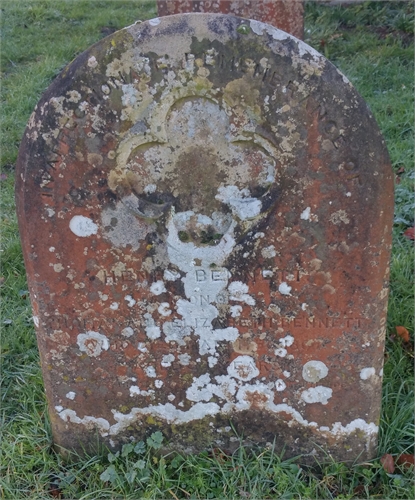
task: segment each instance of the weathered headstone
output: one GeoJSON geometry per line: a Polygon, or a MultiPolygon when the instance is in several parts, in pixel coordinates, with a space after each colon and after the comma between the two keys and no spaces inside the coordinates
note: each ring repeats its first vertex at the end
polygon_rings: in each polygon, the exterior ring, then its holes
{"type": "Polygon", "coordinates": [[[113,448],[160,428],[173,448],[192,452],[214,445],[230,450],[238,444],[232,426],[246,443],[275,443],[288,456],[303,453],[325,458],[325,451],[342,460],[366,459],[375,453],[380,404],[392,208],[392,178],[388,155],[372,115],[347,79],[327,60],[304,43],[271,26],[226,15],[192,14],[155,19],[128,27],[97,43],[71,63],[48,89],[31,116],[19,154],[17,196],[20,227],[55,443],[67,449],[93,449],[98,438],[113,448]]]}
{"type": "Polygon", "coordinates": [[[289,33],[298,38],[302,39],[304,32],[304,9],[303,0],[157,0],[158,14],[162,16],[192,12],[233,14],[233,15],[264,22],[289,33]]]}

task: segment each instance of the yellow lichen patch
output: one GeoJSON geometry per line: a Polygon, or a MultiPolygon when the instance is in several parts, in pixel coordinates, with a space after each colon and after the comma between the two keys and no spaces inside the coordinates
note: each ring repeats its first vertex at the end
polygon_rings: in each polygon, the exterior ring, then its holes
{"type": "Polygon", "coordinates": [[[248,338],[239,338],[232,344],[235,352],[242,354],[250,355],[254,355],[256,352],[258,348],[257,344],[253,341],[252,341],[248,338]]]}
{"type": "Polygon", "coordinates": [[[262,121],[260,117],[261,113],[261,109],[259,103],[259,91],[256,87],[257,83],[252,77],[246,76],[246,77],[234,80],[228,83],[224,89],[224,100],[229,106],[239,108],[240,111],[245,110],[251,115],[255,115],[260,121],[262,121]]]}

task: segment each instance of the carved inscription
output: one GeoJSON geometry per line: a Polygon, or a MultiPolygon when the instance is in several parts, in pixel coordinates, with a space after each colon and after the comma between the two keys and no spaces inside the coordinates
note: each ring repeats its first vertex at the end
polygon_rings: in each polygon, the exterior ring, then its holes
{"type": "Polygon", "coordinates": [[[367,319],[360,317],[339,317],[311,318],[306,316],[291,319],[278,317],[267,317],[255,319],[237,318],[231,318],[229,321],[229,326],[237,326],[239,325],[254,328],[277,328],[279,327],[291,329],[320,329],[361,327],[367,319]]]}
{"type": "MultiPolygon", "coordinates": [[[[290,329],[322,329],[363,327],[368,318],[344,316],[346,317],[338,317],[312,318],[304,316],[295,318],[274,317],[252,318],[229,318],[223,327],[227,326],[234,327],[240,326],[259,329],[268,328],[272,329],[280,327],[290,329]]],[[[63,328],[88,329],[92,329],[104,326],[113,326],[119,324],[118,318],[91,318],[85,319],[71,318],[66,315],[45,318],[44,325],[54,330],[58,330],[63,328]]],[[[180,329],[190,326],[200,328],[211,328],[211,326],[209,318],[197,317],[191,322],[181,319],[173,319],[173,327],[180,329]]],[[[191,301],[196,305],[206,305],[213,302],[209,297],[198,296],[191,301]]]]}

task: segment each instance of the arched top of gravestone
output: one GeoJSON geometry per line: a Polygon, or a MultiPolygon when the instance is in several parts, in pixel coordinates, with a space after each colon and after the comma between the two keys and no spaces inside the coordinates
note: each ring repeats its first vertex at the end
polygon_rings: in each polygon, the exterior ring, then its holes
{"type": "MultiPolygon", "coordinates": [[[[246,179],[251,189],[264,199],[261,207],[268,208],[280,189],[283,172],[292,178],[317,156],[329,170],[345,176],[355,175],[360,184],[365,183],[369,196],[376,196],[382,170],[389,175],[387,155],[379,131],[366,105],[344,75],[314,49],[289,34],[260,22],[218,14],[185,14],[154,19],[125,28],[102,40],[75,59],[51,85],[36,108],[26,130],[19,160],[21,171],[38,171],[36,185],[45,192],[54,184],[48,177],[51,169],[44,165],[44,157],[55,159],[68,146],[71,150],[71,157],[108,173],[108,188],[118,197],[129,196],[132,191],[146,199],[132,203],[146,206],[150,212],[144,215],[151,219],[160,217],[168,200],[157,200],[161,206],[155,209],[145,204],[153,199],[143,177],[134,171],[135,158],[153,154],[164,166],[157,174],[163,192],[171,188],[175,200],[180,194],[182,209],[194,202],[185,202],[191,172],[182,171],[185,178],[173,177],[167,172],[174,161],[180,161],[180,145],[186,140],[193,142],[195,154],[204,162],[226,165],[238,161],[236,149],[261,156],[263,168],[256,180],[246,179]],[[210,157],[208,144],[226,144],[227,153],[221,159],[210,157]],[[186,101],[192,101],[193,130],[186,112],[186,101]],[[198,117],[203,115],[211,129],[204,131],[198,117]],[[190,128],[185,133],[182,125],[185,121],[190,128]],[[204,142],[203,133],[209,135],[209,142],[204,142]],[[197,128],[199,136],[191,137],[197,128]]],[[[218,166],[217,181],[210,194],[216,196],[224,174],[218,166]]],[[[244,199],[242,181],[235,196],[244,199]]],[[[220,199],[212,203],[212,210],[216,207],[220,199]]]]}

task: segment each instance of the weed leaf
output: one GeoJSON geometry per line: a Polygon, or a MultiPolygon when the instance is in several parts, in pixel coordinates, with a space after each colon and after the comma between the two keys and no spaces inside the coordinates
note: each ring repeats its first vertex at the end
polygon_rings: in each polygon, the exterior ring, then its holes
{"type": "Polygon", "coordinates": [[[399,465],[401,465],[405,467],[406,468],[408,468],[415,465],[415,456],[410,454],[402,454],[397,458],[396,463],[399,465]]]}
{"type": "Polygon", "coordinates": [[[125,473],[125,476],[127,480],[128,484],[132,485],[133,484],[135,479],[137,475],[137,472],[133,470],[125,473]]]}
{"type": "Polygon", "coordinates": [[[185,460],[182,456],[178,455],[171,461],[170,465],[173,470],[177,469],[185,460]]]}
{"type": "Polygon", "coordinates": [[[130,443],[129,443],[122,445],[122,449],[121,456],[123,457],[127,457],[134,449],[134,445],[130,443]]]}
{"type": "Polygon", "coordinates": [[[156,449],[160,449],[162,444],[163,439],[163,435],[160,431],[156,431],[148,438],[147,439],[147,445],[151,448],[156,449]]]}
{"type": "Polygon", "coordinates": [[[386,473],[393,474],[395,467],[393,456],[389,454],[386,454],[381,457],[380,462],[382,466],[386,473]]]}
{"type": "Polygon", "coordinates": [[[140,470],[137,474],[137,478],[140,482],[144,482],[148,481],[151,477],[151,472],[149,469],[145,468],[146,469],[140,470]]]}
{"type": "Polygon", "coordinates": [[[401,326],[396,326],[395,328],[397,333],[402,339],[405,342],[409,342],[410,340],[409,333],[407,329],[405,327],[401,326]]]}
{"type": "Polygon", "coordinates": [[[112,484],[114,484],[118,477],[118,475],[115,469],[114,465],[110,465],[100,476],[100,479],[104,482],[109,482],[112,484]]]}
{"type": "Polygon", "coordinates": [[[143,441],[141,441],[137,443],[134,448],[134,452],[139,455],[145,453],[146,449],[145,444],[143,441]]]}
{"type": "Polygon", "coordinates": [[[356,486],[353,491],[355,495],[359,497],[363,496],[363,495],[365,491],[365,486],[361,484],[360,484],[356,486]]]}
{"type": "Polygon", "coordinates": [[[145,461],[140,459],[139,461],[138,459],[138,461],[134,463],[133,467],[142,470],[145,468],[146,464],[146,462],[145,461]]]}
{"type": "Polygon", "coordinates": [[[119,457],[120,453],[118,450],[115,454],[109,453],[108,456],[108,461],[111,463],[115,462],[118,457],[119,457]]]}
{"type": "Polygon", "coordinates": [[[415,238],[415,227],[411,227],[404,231],[403,235],[407,238],[411,240],[414,240],[415,238]]]}

